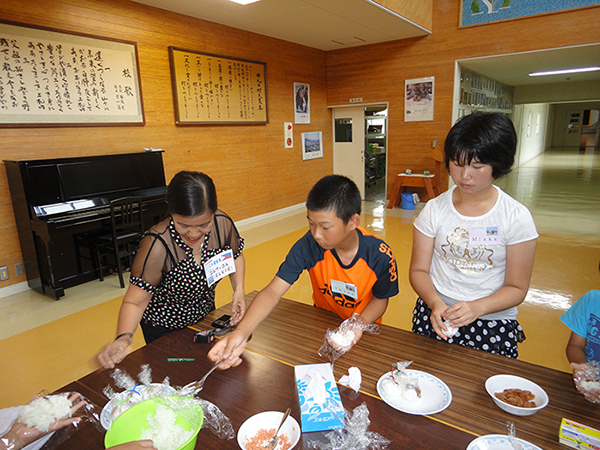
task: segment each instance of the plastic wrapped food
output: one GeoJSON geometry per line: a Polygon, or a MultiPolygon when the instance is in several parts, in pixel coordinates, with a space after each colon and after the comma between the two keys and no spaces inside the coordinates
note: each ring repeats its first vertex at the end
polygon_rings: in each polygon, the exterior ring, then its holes
{"type": "Polygon", "coordinates": [[[357,330],[374,334],[378,334],[380,331],[378,324],[365,324],[359,319],[359,315],[355,313],[349,318],[343,321],[337,329],[333,330],[328,329],[325,334],[322,344],[318,352],[319,356],[328,357],[332,364],[342,355],[350,349],[355,338],[357,330]]]}
{"type": "Polygon", "coordinates": [[[596,361],[587,361],[587,363],[581,366],[581,368],[574,370],[573,377],[575,385],[578,391],[584,395],[587,400],[595,404],[600,404],[600,364],[596,361]]]}
{"type": "Polygon", "coordinates": [[[422,392],[416,377],[405,370],[413,361],[405,361],[395,363],[395,369],[391,371],[390,376],[383,380],[381,386],[384,392],[391,397],[402,397],[411,402],[416,402],[420,400],[422,396],[422,392]]]}

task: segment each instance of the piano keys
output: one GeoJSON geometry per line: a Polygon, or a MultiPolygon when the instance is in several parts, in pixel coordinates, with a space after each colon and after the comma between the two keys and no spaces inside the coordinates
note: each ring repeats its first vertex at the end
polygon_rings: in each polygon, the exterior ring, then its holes
{"type": "Polygon", "coordinates": [[[22,161],[4,161],[6,169],[28,285],[33,289],[52,296],[57,299],[65,295],[64,289],[95,279],[99,276],[91,257],[78,259],[77,236],[83,233],[110,229],[110,200],[126,196],[142,196],[143,223],[146,229],[166,216],[166,184],[161,150],[137,153],[22,161]]]}

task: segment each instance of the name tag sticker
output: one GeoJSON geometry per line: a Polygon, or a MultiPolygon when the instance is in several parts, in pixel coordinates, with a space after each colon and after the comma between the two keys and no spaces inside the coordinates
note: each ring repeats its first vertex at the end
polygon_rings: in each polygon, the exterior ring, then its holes
{"type": "Polygon", "coordinates": [[[219,280],[228,275],[236,272],[232,249],[229,249],[214,256],[204,263],[204,268],[207,279],[208,286],[211,287],[216,284],[219,280]]]}
{"type": "Polygon", "coordinates": [[[469,245],[492,245],[501,244],[501,239],[500,232],[498,227],[478,227],[469,229],[469,245]]]}
{"type": "Polygon", "coordinates": [[[331,286],[331,291],[335,293],[342,294],[346,296],[354,299],[358,299],[357,287],[355,285],[335,280],[330,280],[331,286]]]}

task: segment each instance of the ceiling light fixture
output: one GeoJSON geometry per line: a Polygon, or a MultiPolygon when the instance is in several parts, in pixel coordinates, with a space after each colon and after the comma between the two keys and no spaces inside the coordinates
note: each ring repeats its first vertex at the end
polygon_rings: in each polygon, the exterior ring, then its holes
{"type": "Polygon", "coordinates": [[[229,0],[235,3],[242,4],[240,5],[245,5],[253,3],[258,1],[260,0],[229,0]]]}
{"type": "Polygon", "coordinates": [[[587,67],[583,68],[569,69],[550,71],[539,72],[529,73],[529,76],[537,76],[556,75],[572,73],[591,72],[600,70],[600,67],[595,66],[593,67],[587,67]]]}

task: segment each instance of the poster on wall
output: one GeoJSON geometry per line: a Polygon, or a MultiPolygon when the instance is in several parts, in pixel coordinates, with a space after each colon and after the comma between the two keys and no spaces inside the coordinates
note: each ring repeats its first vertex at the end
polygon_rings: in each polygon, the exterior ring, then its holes
{"type": "Polygon", "coordinates": [[[299,83],[293,82],[294,106],[294,124],[310,124],[310,98],[309,85],[304,83],[299,83]]]}
{"type": "Polygon", "coordinates": [[[600,4],[600,0],[584,0],[550,1],[496,0],[461,0],[460,23],[461,27],[488,23],[542,14],[554,13],[572,9],[592,6],[600,4]]]}
{"type": "Polygon", "coordinates": [[[405,80],[405,122],[424,121],[433,121],[434,105],[434,77],[424,77],[424,78],[405,80]]]}
{"type": "Polygon", "coordinates": [[[175,124],[180,125],[225,124],[267,124],[268,120],[266,63],[204,53],[172,47],[169,50],[173,94],[175,109],[175,124]]]}
{"type": "Polygon", "coordinates": [[[143,109],[137,55],[137,47],[135,43],[79,34],[9,22],[0,22],[0,127],[96,126],[109,125],[144,125],[143,109]]]}
{"type": "Polygon", "coordinates": [[[308,160],[323,157],[323,149],[322,132],[321,131],[317,132],[310,132],[302,133],[302,160],[308,160]]]}

